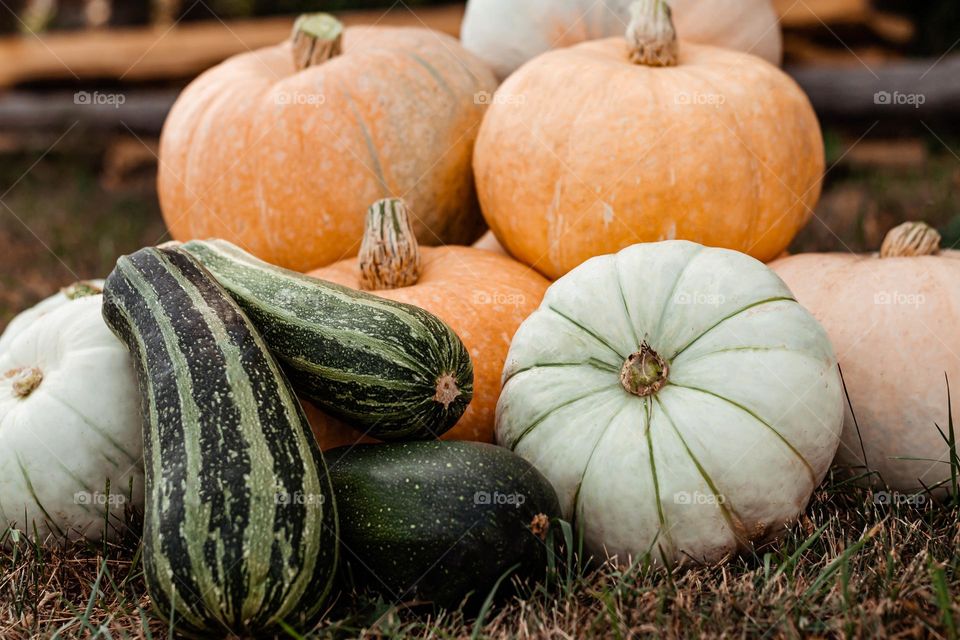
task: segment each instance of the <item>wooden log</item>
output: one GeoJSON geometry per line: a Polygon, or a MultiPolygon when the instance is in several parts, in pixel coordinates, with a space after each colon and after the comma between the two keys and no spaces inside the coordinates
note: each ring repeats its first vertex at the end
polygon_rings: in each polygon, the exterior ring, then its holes
{"type": "Polygon", "coordinates": [[[783,28],[809,27],[845,23],[865,23],[869,18],[872,10],[870,0],[774,0],[774,5],[780,16],[783,28]]]}
{"type": "Polygon", "coordinates": [[[956,125],[956,115],[960,110],[960,53],[938,60],[932,59],[912,60],[883,65],[861,65],[846,67],[806,66],[788,67],[787,71],[807,93],[819,116],[824,119],[943,121],[956,125]]]}
{"type": "MultiPolygon", "coordinates": [[[[0,87],[8,87],[25,81],[46,80],[114,80],[137,81],[189,78],[233,55],[283,41],[288,37],[292,26],[292,17],[222,22],[182,23],[172,28],[120,28],[44,34],[37,36],[9,36],[0,38],[0,87]]],[[[338,16],[348,25],[376,23],[380,25],[430,27],[454,35],[458,34],[463,12],[462,4],[421,8],[415,13],[402,7],[387,11],[368,11],[346,12],[338,16]]]]}
{"type": "Polygon", "coordinates": [[[163,123],[179,92],[177,89],[150,90],[141,88],[121,92],[89,90],[75,92],[63,91],[11,91],[0,94],[0,131],[48,130],[63,131],[70,127],[79,126],[84,129],[105,130],[124,130],[128,128],[136,132],[151,135],[159,134],[163,123]]]}

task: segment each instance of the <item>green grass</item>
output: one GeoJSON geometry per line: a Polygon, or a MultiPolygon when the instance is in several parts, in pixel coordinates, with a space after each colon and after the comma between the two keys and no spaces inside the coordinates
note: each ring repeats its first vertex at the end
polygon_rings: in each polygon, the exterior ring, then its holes
{"type": "MultiPolygon", "coordinates": [[[[334,600],[323,624],[307,633],[282,632],[279,637],[348,638],[360,635],[381,638],[486,638],[529,637],[623,638],[661,634],[666,637],[733,636],[799,637],[810,635],[849,637],[905,634],[910,636],[957,637],[960,554],[956,506],[928,501],[918,506],[876,504],[872,492],[832,476],[815,495],[804,516],[777,544],[757,550],[719,566],[668,571],[641,561],[626,569],[608,565],[581,570],[570,556],[553,557],[551,579],[540,585],[502,584],[475,617],[459,612],[435,612],[343,593],[334,600]]],[[[0,632],[5,638],[40,636],[123,638],[128,637],[168,638],[168,629],[150,615],[137,555],[136,540],[116,545],[77,543],[52,551],[40,549],[22,540],[13,550],[0,554],[0,632]]]]}

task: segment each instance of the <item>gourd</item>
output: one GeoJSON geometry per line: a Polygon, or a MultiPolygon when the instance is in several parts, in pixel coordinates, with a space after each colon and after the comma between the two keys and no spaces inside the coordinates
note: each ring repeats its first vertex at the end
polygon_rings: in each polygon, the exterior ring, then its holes
{"type": "Polygon", "coordinates": [[[272,353],[284,366],[296,390],[332,415],[370,436],[384,440],[431,439],[443,434],[460,419],[473,397],[473,367],[469,354],[457,334],[440,319],[418,307],[390,301],[269,265],[225,241],[191,241],[182,247],[200,261],[232,295],[262,334],[272,353]]]}
{"type": "Polygon", "coordinates": [[[23,311],[10,320],[6,328],[0,336],[0,351],[4,350],[12,342],[13,338],[29,327],[46,314],[75,299],[87,296],[98,295],[102,292],[103,280],[89,280],[76,282],[64,288],[33,306],[23,311]]]}
{"type": "Polygon", "coordinates": [[[843,416],[843,393],[835,356],[825,331],[770,269],[744,254],[680,241],[634,245],[614,255],[593,258],[550,286],[540,308],[522,324],[512,343],[503,375],[504,386],[497,410],[497,442],[530,461],[556,488],[564,517],[575,522],[589,552],[602,557],[606,552],[625,565],[649,553],[655,562],[712,562],[780,534],[801,512],[828,469],[838,445],[843,416]]]}
{"type": "Polygon", "coordinates": [[[454,609],[472,592],[473,599],[486,597],[498,579],[514,567],[513,575],[531,579],[543,574],[546,566],[546,539],[551,520],[560,516],[556,493],[544,477],[522,459],[501,448],[483,443],[437,441],[346,447],[329,452],[331,474],[340,510],[344,562],[360,586],[371,588],[392,602],[409,601],[428,602],[454,609]]]}
{"type": "MultiPolygon", "coordinates": [[[[419,247],[410,227],[410,216],[402,200],[388,199],[374,204],[368,211],[366,233],[359,258],[346,260],[311,273],[313,277],[352,288],[366,290],[377,296],[423,308],[448,324],[462,340],[471,357],[474,371],[473,399],[460,420],[443,437],[447,439],[493,442],[495,409],[500,389],[500,376],[512,336],[521,323],[538,305],[549,283],[534,271],[504,256],[465,247],[419,247]]],[[[324,414],[307,411],[322,448],[348,444],[358,437],[324,414]]]]}
{"type": "Polygon", "coordinates": [[[59,544],[64,538],[113,539],[125,529],[128,510],[141,510],[143,505],[143,472],[139,414],[135,377],[125,346],[109,331],[101,316],[101,296],[82,282],[23,312],[12,321],[0,340],[0,528],[14,527],[43,543],[59,544]]]}
{"type": "Polygon", "coordinates": [[[129,348],[139,384],[143,425],[146,497],[143,551],[146,585],[156,612],[185,631],[206,637],[228,633],[256,638],[281,621],[295,626],[314,619],[331,587],[337,556],[337,520],[328,473],[297,399],[259,334],[223,288],[185,250],[169,247],[144,249],[120,259],[105,284],[103,314],[109,326],[129,348]]]}
{"type": "Polygon", "coordinates": [[[363,231],[364,212],[371,201],[394,194],[405,194],[420,217],[414,222],[420,241],[427,244],[470,243],[481,235],[484,228],[475,193],[470,161],[477,129],[486,108],[485,100],[497,87],[492,71],[449,36],[425,29],[369,26],[345,28],[330,16],[319,14],[298,19],[291,42],[238,55],[202,74],[182,92],[166,120],[161,137],[158,192],[166,225],[176,240],[223,237],[271,263],[303,272],[355,254],[363,231]]]}
{"type": "Polygon", "coordinates": [[[626,38],[610,38],[545,53],[522,68],[502,85],[480,129],[474,163],[479,195],[486,220],[508,253],[554,280],[592,256],[615,252],[634,243],[681,239],[742,251],[766,262],[778,256],[808,220],[819,197],[824,166],[823,142],[815,113],[801,89],[785,73],[747,54],[676,40],[664,0],[648,0],[637,5],[626,38]]]}
{"type": "Polygon", "coordinates": [[[960,369],[956,357],[958,310],[956,301],[960,298],[960,252],[940,249],[940,235],[925,223],[906,223],[888,233],[879,254],[799,254],[775,262],[771,266],[825,327],[837,351],[849,399],[837,461],[858,476],[871,472],[870,481],[903,492],[934,490],[942,494],[951,475],[950,454],[946,439],[949,421],[946,375],[956,399],[956,385],[960,378],[960,369]]]}
{"type": "MultiPolygon", "coordinates": [[[[525,62],[550,49],[571,46],[587,40],[600,39],[620,34],[630,19],[630,6],[634,0],[507,0],[469,0],[462,28],[462,39],[465,47],[489,64],[501,79],[509,75],[525,62]]],[[[670,0],[678,34],[684,41],[733,49],[754,54],[776,65],[780,65],[782,54],[782,38],[778,17],[770,0],[670,0]]]]}

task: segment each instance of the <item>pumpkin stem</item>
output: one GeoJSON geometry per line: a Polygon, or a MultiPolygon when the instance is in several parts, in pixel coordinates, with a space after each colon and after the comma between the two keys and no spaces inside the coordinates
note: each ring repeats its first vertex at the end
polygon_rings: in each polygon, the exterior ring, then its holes
{"type": "Polygon", "coordinates": [[[405,203],[396,197],[378,201],[369,208],[367,215],[364,234],[359,254],[360,282],[362,289],[372,291],[412,286],[418,282],[421,272],[421,259],[418,245],[405,203]]]}
{"type": "Polygon", "coordinates": [[[644,341],[639,351],[630,355],[626,360],[621,370],[620,377],[621,384],[628,393],[643,397],[653,395],[666,384],[669,374],[669,364],[644,341]]]}
{"type": "Polygon", "coordinates": [[[626,36],[630,51],[630,58],[633,63],[649,66],[676,66],[678,59],[678,48],[676,32],[672,19],[672,12],[666,0],[639,0],[630,6],[631,19],[627,29],[626,36]]]}
{"type": "Polygon", "coordinates": [[[457,385],[456,380],[453,374],[448,373],[441,376],[437,380],[436,389],[436,393],[432,400],[443,404],[445,410],[448,409],[450,404],[462,393],[457,385]]]}
{"type": "Polygon", "coordinates": [[[342,48],[343,24],[333,16],[326,13],[302,14],[295,22],[292,34],[292,47],[295,67],[299,70],[303,70],[309,67],[321,64],[341,54],[342,48]]]}
{"type": "Polygon", "coordinates": [[[941,235],[934,229],[924,222],[906,222],[889,231],[882,244],[880,258],[929,256],[939,253],[941,240],[941,235]]]}
{"type": "Polygon", "coordinates": [[[14,378],[12,385],[13,394],[16,398],[23,399],[27,397],[39,386],[43,379],[43,373],[38,367],[30,367],[28,368],[19,368],[7,371],[4,377],[9,378],[14,378]]]}
{"type": "Polygon", "coordinates": [[[90,281],[79,281],[61,289],[61,291],[69,300],[73,300],[85,297],[102,294],[102,289],[90,281]]]}

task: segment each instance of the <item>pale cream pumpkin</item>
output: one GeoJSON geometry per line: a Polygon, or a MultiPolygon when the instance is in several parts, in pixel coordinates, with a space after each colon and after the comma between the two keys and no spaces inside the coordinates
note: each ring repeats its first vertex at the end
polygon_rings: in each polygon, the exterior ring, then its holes
{"type": "Polygon", "coordinates": [[[533,463],[555,486],[565,517],[576,524],[591,554],[609,554],[625,565],[649,552],[655,561],[712,561],[780,534],[800,513],[829,468],[838,444],[843,416],[842,387],[833,350],[824,330],[769,268],[741,253],[679,241],[633,245],[617,254],[593,258],[551,285],[539,309],[522,324],[513,340],[503,373],[504,385],[497,410],[497,441],[533,463]]]}
{"type": "Polygon", "coordinates": [[[471,243],[484,232],[471,171],[472,150],[479,125],[496,82],[491,70],[450,36],[424,29],[365,26],[342,29],[328,16],[319,15],[298,22],[294,41],[236,56],[201,75],[183,91],[167,118],[161,138],[158,190],[165,220],[175,240],[225,238],[271,263],[304,272],[357,254],[367,206],[374,200],[398,194],[408,200],[419,216],[413,222],[422,244],[471,243]]]}
{"type": "MultiPolygon", "coordinates": [[[[461,36],[465,47],[489,63],[501,79],[505,78],[525,62],[550,49],[570,46],[587,40],[600,39],[622,34],[630,18],[629,9],[633,0],[468,0],[461,36]]],[[[782,38],[778,18],[770,0],[670,0],[679,37],[685,41],[722,47],[751,53],[779,66],[782,56],[782,38]]]]}
{"type": "MultiPolygon", "coordinates": [[[[960,396],[960,359],[960,251],[939,251],[940,234],[922,223],[908,223],[889,232],[879,255],[829,254],[801,254],[778,260],[770,266],[785,280],[800,301],[824,324],[836,349],[853,412],[847,407],[842,442],[836,459],[839,464],[852,468],[855,475],[873,471],[876,483],[905,493],[938,486],[950,478],[949,449],[937,426],[946,433],[949,418],[945,375],[949,377],[954,400],[960,396]]],[[[955,404],[955,418],[960,418],[955,404]]]]}
{"type": "Polygon", "coordinates": [[[0,528],[11,526],[32,537],[35,526],[41,542],[52,534],[54,542],[81,537],[99,539],[104,533],[113,538],[125,524],[125,508],[143,509],[142,441],[138,389],[126,348],[108,329],[102,317],[100,294],[71,298],[79,291],[89,295],[95,291],[88,283],[56,295],[15,319],[0,340],[0,528]]]}
{"type": "Polygon", "coordinates": [[[614,252],[635,243],[679,238],[739,250],[766,262],[780,255],[809,219],[820,195],[824,161],[823,141],[815,113],[801,89],[784,72],[748,54],[677,41],[662,0],[647,0],[639,5],[626,37],[594,41],[545,53],[512,75],[500,88],[481,127],[473,160],[482,208],[489,225],[508,253],[554,280],[592,256],[614,252]]]}

